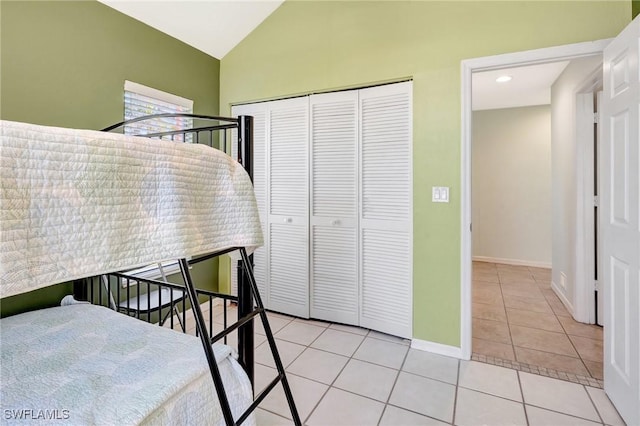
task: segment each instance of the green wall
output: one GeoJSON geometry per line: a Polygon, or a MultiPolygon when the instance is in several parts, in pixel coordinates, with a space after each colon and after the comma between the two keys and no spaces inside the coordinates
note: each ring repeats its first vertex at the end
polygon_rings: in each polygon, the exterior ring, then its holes
{"type": "MultiPolygon", "coordinates": [[[[0,5],[0,118],[10,120],[65,127],[99,129],[123,119],[123,89],[125,79],[194,100],[195,113],[217,115],[219,111],[219,61],[191,47],[95,1],[13,1],[1,0],[0,5]]],[[[68,284],[2,300],[0,314],[5,315],[32,308],[58,304],[61,295],[71,290],[68,284]]],[[[212,288],[216,287],[217,261],[205,266],[198,265],[196,274],[201,276],[202,287],[212,288]]]]}
{"type": "Polygon", "coordinates": [[[520,1],[501,2],[309,1],[287,1],[220,62],[221,113],[228,113],[231,104],[368,84],[411,77],[414,84],[414,337],[454,346],[460,346],[460,279],[461,101],[460,66],[464,59],[613,37],[631,20],[631,1],[580,2],[520,1]],[[431,203],[431,186],[450,186],[451,203],[431,203]]]}

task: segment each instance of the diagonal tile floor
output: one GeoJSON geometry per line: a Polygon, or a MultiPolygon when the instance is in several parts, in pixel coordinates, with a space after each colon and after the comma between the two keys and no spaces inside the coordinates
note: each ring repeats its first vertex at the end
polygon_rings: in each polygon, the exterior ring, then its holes
{"type": "MultiPolygon", "coordinates": [[[[355,327],[297,319],[273,313],[268,313],[303,423],[307,425],[496,425],[503,424],[526,425],[624,425],[622,420],[601,389],[474,361],[463,361],[410,348],[409,341],[355,327]]],[[[257,414],[258,425],[292,425],[288,407],[282,390],[279,386],[261,405],[257,414]]],[[[270,352],[264,349],[268,343],[261,343],[256,350],[256,389],[262,389],[276,374],[270,352]]]]}
{"type": "MultiPolygon", "coordinates": [[[[410,348],[409,341],[365,329],[317,321],[309,321],[269,312],[269,318],[302,421],[306,425],[493,425],[504,424],[527,425],[625,425],[601,389],[475,361],[463,361],[410,348]]],[[[280,385],[263,401],[257,411],[257,425],[292,425],[290,412],[282,389],[280,385]]],[[[256,391],[260,390],[277,375],[262,326],[256,326],[256,391]]],[[[228,342],[235,346],[236,339],[232,336],[228,342]]],[[[229,315],[234,316],[236,312],[231,307],[229,315]]]]}
{"type": "MultiPolygon", "coordinates": [[[[463,361],[410,348],[409,341],[365,329],[317,321],[309,321],[269,312],[269,318],[303,424],[308,425],[500,425],[625,425],[602,389],[517,370],[475,361],[463,361]]],[[[257,425],[292,425],[290,413],[282,388],[279,384],[256,411],[257,425]]],[[[255,386],[258,393],[277,374],[262,327],[257,324],[255,339],[256,349],[255,386]]],[[[232,334],[228,343],[235,347],[237,339],[232,334]]],[[[236,316],[235,308],[231,307],[228,313],[232,319],[236,316]]],[[[188,328],[194,331],[188,317],[188,328]]],[[[221,326],[222,319],[217,317],[217,323],[221,326]]],[[[502,314],[506,317],[508,313],[505,308],[502,314]]]]}
{"type": "Polygon", "coordinates": [[[602,388],[602,327],[579,323],[574,320],[551,288],[551,271],[547,269],[480,262],[473,263],[473,359],[590,385],[602,388]]]}

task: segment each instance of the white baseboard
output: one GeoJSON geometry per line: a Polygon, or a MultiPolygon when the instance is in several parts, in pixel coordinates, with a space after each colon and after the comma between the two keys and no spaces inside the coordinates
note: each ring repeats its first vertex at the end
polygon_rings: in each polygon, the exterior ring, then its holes
{"type": "Polygon", "coordinates": [[[560,286],[553,281],[551,283],[551,287],[554,292],[558,297],[572,316],[574,315],[574,310],[572,305],[566,297],[560,286]]]}
{"type": "Polygon", "coordinates": [[[552,265],[551,263],[545,262],[532,261],[516,259],[512,259],[498,258],[482,256],[473,256],[472,259],[473,261],[494,263],[509,264],[509,265],[524,266],[551,269],[552,265]]]}
{"type": "Polygon", "coordinates": [[[424,351],[446,356],[462,359],[462,353],[461,348],[428,341],[417,339],[412,339],[411,344],[411,348],[424,351]]]}

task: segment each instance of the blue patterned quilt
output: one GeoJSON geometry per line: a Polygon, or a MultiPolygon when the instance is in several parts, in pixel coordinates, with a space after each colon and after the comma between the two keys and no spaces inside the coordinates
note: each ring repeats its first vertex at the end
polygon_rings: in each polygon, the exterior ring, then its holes
{"type": "MultiPolygon", "coordinates": [[[[85,304],[77,304],[25,313],[0,320],[1,375],[0,380],[0,423],[29,424],[127,425],[140,424],[224,424],[220,408],[203,350],[199,339],[134,319],[102,307],[85,304]]],[[[214,349],[231,405],[236,416],[252,402],[252,393],[249,381],[239,365],[231,356],[230,347],[215,344],[214,349]]]]}

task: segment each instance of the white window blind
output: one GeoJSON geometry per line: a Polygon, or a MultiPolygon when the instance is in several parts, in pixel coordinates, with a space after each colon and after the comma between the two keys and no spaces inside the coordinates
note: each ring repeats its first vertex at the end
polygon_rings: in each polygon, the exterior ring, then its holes
{"type": "MultiPolygon", "coordinates": [[[[167,261],[150,265],[125,272],[129,275],[146,279],[155,279],[153,280],[161,279],[165,281],[167,276],[181,272],[180,271],[180,267],[178,261],[167,261]]],[[[124,278],[122,281],[124,287],[126,287],[126,281],[124,278]]]]}
{"type": "MultiPolygon", "coordinates": [[[[193,113],[193,101],[188,99],[130,81],[125,81],[124,90],[124,121],[148,115],[168,113],[193,113]]],[[[191,128],[193,126],[192,119],[181,117],[147,120],[131,124],[124,127],[124,133],[128,135],[144,135],[191,128]]],[[[177,261],[167,261],[160,264],[155,264],[129,271],[128,274],[147,279],[159,279],[179,272],[180,268],[177,261]]],[[[185,141],[182,134],[178,134],[172,139],[181,142],[185,141]]],[[[192,142],[192,135],[187,135],[186,142],[192,142]]],[[[170,136],[163,139],[171,139],[170,136]]],[[[123,281],[123,286],[127,285],[123,281]]]]}
{"type": "MultiPolygon", "coordinates": [[[[148,115],[168,113],[193,113],[193,101],[185,98],[129,81],[125,81],[124,92],[124,121],[148,115]]],[[[125,126],[124,133],[130,135],[143,135],[192,128],[192,119],[181,117],[170,117],[138,122],[125,126]]],[[[181,142],[185,141],[182,134],[178,134],[173,137],[167,137],[163,138],[181,142]]],[[[187,135],[187,142],[192,142],[192,135],[187,135]]]]}

